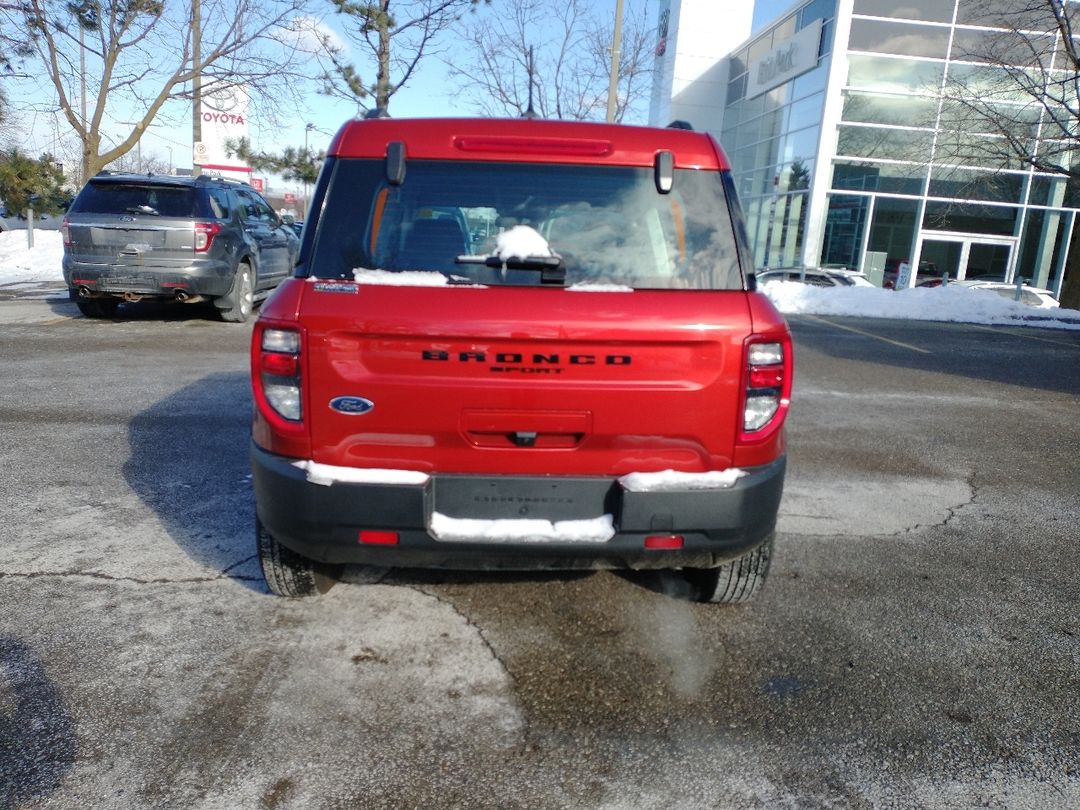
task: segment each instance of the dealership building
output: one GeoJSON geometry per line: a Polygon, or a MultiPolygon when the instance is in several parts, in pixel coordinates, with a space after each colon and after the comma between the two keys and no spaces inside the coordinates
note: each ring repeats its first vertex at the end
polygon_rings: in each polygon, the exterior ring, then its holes
{"type": "MultiPolygon", "coordinates": [[[[1041,173],[995,148],[995,135],[945,125],[950,103],[949,82],[969,80],[969,87],[987,86],[1008,71],[974,61],[972,44],[996,35],[986,23],[987,0],[804,0],[751,30],[751,10],[718,9],[715,0],[661,0],[650,123],[660,125],[682,119],[717,136],[731,161],[758,268],[841,265],[871,273],[917,267],[906,280],[913,285],[925,275],[948,273],[951,279],[1017,280],[1061,294],[1067,250],[1077,226],[1080,196],[1062,175],[1041,173]]],[[[1000,102],[1011,117],[1026,123],[1024,137],[1041,149],[1048,129],[1039,117],[1042,105],[1019,93],[1000,102]]],[[[1055,34],[1036,38],[1052,55],[1055,34]]],[[[999,11],[1009,1],[992,0],[999,11]]]]}

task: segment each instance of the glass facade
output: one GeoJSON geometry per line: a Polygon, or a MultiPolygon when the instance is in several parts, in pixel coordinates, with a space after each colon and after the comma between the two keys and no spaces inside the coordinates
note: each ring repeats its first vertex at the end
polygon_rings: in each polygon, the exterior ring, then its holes
{"type": "Polygon", "coordinates": [[[731,160],[737,188],[747,216],[752,245],[758,266],[793,266],[803,261],[808,223],[809,189],[819,148],[836,0],[814,0],[776,22],[746,47],[729,56],[729,80],[721,141],[731,160]],[[749,95],[754,84],[750,73],[773,51],[806,29],[818,24],[822,26],[816,61],[811,58],[808,69],[778,86],[756,95],[749,95]]]}
{"type": "Polygon", "coordinates": [[[1019,279],[1059,294],[1080,200],[1080,182],[1045,169],[1080,165],[1080,156],[1074,157],[1076,117],[1047,101],[1076,74],[1065,70],[1061,44],[1045,10],[1036,18],[1025,12],[1020,26],[1014,0],[814,0],[783,16],[730,56],[721,142],[730,157],[759,267],[835,264],[864,268],[869,259],[891,266],[915,261],[956,278],[1019,279]],[[755,71],[812,24],[822,26],[816,64],[804,65],[784,82],[755,93],[761,82],[755,71]]]}

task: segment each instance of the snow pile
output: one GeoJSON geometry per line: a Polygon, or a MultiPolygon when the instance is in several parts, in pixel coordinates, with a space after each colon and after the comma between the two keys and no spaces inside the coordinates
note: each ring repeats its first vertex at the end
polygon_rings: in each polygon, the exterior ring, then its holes
{"type": "Polygon", "coordinates": [[[722,471],[712,471],[704,473],[688,473],[671,470],[652,473],[633,473],[622,476],[619,481],[624,489],[631,492],[668,492],[694,490],[710,490],[730,488],[740,478],[748,474],[737,467],[722,471]]]}
{"type": "Polygon", "coordinates": [[[855,286],[826,288],[786,281],[771,281],[761,285],[761,291],[768,296],[782,313],[960,322],[983,324],[997,324],[1023,322],[1030,325],[1058,328],[1080,328],[1080,312],[1067,309],[1045,309],[1035,308],[988,292],[951,285],[931,288],[914,288],[896,291],[870,287],[855,286]]]}
{"type": "Polygon", "coordinates": [[[532,256],[550,257],[554,255],[544,237],[532,227],[520,225],[511,228],[497,235],[496,241],[495,254],[499,259],[505,262],[514,257],[521,258],[532,256]]]}
{"type": "Polygon", "coordinates": [[[329,486],[337,482],[346,483],[400,485],[424,485],[430,477],[424,472],[386,469],[345,467],[323,464],[312,461],[295,461],[292,466],[305,471],[309,482],[318,485],[329,486]]]}
{"type": "Polygon", "coordinates": [[[541,519],[511,519],[489,520],[452,518],[436,512],[431,517],[429,530],[437,540],[447,542],[520,543],[603,543],[611,539],[615,533],[612,515],[608,514],[593,519],[569,520],[553,522],[541,519]]]}
{"type": "Polygon", "coordinates": [[[62,264],[63,250],[62,237],[60,231],[38,229],[34,230],[34,248],[27,248],[27,230],[0,231],[0,284],[6,284],[47,281],[63,281],[62,264]]]}

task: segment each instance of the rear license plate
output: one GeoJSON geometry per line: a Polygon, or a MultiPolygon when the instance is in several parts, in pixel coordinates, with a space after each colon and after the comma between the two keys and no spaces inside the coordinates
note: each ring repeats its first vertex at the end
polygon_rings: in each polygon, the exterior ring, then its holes
{"type": "Polygon", "coordinates": [[[600,478],[543,478],[515,477],[480,479],[470,476],[435,476],[432,489],[433,511],[452,517],[490,520],[507,519],[542,519],[554,521],[578,519],[591,519],[611,510],[604,507],[613,489],[612,481],[600,478]]]}

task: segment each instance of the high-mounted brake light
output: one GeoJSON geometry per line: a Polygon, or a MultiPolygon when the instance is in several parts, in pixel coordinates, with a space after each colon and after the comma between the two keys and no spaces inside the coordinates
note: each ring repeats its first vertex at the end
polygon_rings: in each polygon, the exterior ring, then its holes
{"type": "Polygon", "coordinates": [[[221,230],[221,225],[215,222],[210,223],[200,222],[194,223],[194,251],[197,253],[207,252],[210,248],[214,238],[221,230]]]}
{"type": "Polygon", "coordinates": [[[760,339],[747,344],[745,390],[742,430],[744,438],[752,439],[761,434],[786,410],[790,398],[791,374],[790,358],[783,342],[760,339]]]}
{"type": "Polygon", "coordinates": [[[261,386],[267,402],[278,415],[289,421],[300,421],[302,416],[300,351],[301,347],[300,334],[296,330],[267,328],[263,331],[260,340],[259,368],[261,386]]]}

